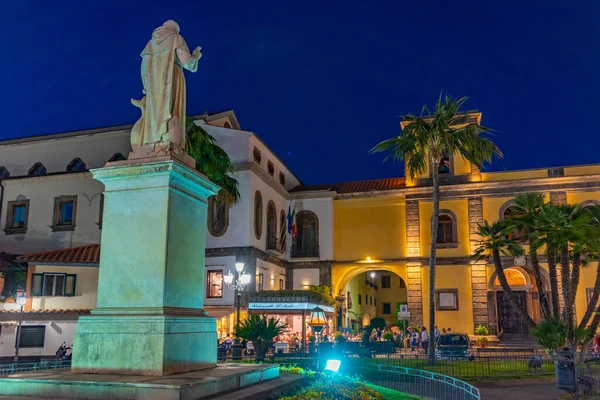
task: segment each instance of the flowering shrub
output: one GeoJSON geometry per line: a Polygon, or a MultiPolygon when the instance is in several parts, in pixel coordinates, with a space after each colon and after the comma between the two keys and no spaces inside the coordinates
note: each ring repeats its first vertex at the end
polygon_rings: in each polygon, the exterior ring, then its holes
{"type": "Polygon", "coordinates": [[[303,368],[293,364],[291,365],[285,366],[281,366],[280,365],[279,370],[281,374],[298,375],[306,375],[312,377],[315,373],[314,371],[308,370],[303,369],[303,368]]]}
{"type": "Polygon", "coordinates": [[[309,399],[332,400],[383,400],[384,396],[366,384],[357,377],[341,374],[327,374],[321,376],[308,386],[290,396],[281,397],[280,400],[305,400],[309,399]]]}

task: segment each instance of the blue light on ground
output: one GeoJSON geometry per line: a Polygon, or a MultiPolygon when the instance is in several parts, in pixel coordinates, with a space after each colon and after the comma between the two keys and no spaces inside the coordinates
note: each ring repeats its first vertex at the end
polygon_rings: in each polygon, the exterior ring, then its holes
{"type": "Polygon", "coordinates": [[[331,359],[326,361],[325,370],[327,371],[338,372],[342,361],[338,360],[331,359]]]}

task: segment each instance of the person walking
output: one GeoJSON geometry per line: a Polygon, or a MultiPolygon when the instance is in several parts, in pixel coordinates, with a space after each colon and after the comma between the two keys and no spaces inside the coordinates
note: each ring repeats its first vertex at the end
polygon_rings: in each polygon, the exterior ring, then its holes
{"type": "Polygon", "coordinates": [[[424,325],[421,329],[421,345],[423,349],[425,354],[427,354],[429,339],[429,335],[424,325]]]}

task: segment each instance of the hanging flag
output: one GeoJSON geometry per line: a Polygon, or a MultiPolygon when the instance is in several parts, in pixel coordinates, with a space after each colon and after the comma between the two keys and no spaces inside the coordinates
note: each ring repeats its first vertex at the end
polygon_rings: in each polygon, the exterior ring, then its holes
{"type": "Polygon", "coordinates": [[[295,238],[296,230],[296,223],[295,218],[296,208],[295,203],[292,211],[291,205],[291,201],[288,207],[287,224],[287,228],[288,234],[291,234],[293,238],[294,236],[295,238]]]}
{"type": "Polygon", "coordinates": [[[281,253],[285,253],[286,247],[287,235],[287,231],[286,222],[285,220],[281,222],[278,245],[278,249],[281,253]]]}

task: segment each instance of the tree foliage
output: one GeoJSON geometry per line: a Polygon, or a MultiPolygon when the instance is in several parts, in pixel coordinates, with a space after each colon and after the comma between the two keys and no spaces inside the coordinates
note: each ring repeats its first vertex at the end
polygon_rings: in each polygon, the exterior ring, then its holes
{"type": "MultiPolygon", "coordinates": [[[[420,115],[410,114],[403,116],[403,129],[399,136],[382,141],[370,150],[370,153],[381,152],[388,152],[385,160],[392,159],[395,163],[401,160],[405,162],[406,169],[405,173],[413,179],[431,170],[433,193],[433,212],[431,224],[431,234],[429,268],[429,326],[430,332],[434,332],[435,322],[435,299],[437,228],[439,220],[439,165],[445,155],[454,155],[463,157],[475,166],[480,167],[486,162],[491,162],[494,155],[502,156],[501,150],[488,138],[490,130],[477,122],[473,122],[469,114],[459,111],[466,101],[467,97],[457,99],[440,94],[432,113],[427,105],[423,106],[420,115]]],[[[435,364],[435,351],[434,346],[429,346],[428,364],[435,364]]]]}
{"type": "Polygon", "coordinates": [[[218,144],[215,139],[200,126],[196,125],[190,117],[186,117],[186,136],[185,151],[196,160],[196,169],[206,175],[212,182],[221,187],[218,196],[220,201],[225,201],[229,204],[237,203],[240,197],[237,180],[232,176],[234,168],[228,155],[218,144]]]}

